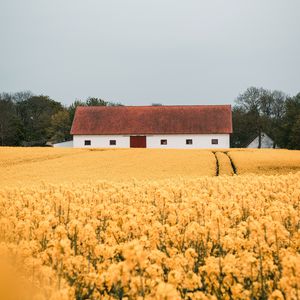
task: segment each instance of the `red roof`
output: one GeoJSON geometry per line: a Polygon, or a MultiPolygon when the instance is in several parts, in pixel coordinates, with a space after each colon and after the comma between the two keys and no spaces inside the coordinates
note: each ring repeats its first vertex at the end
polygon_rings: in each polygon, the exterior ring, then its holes
{"type": "Polygon", "coordinates": [[[230,105],[189,105],[185,106],[101,106],[77,107],[71,130],[71,134],[76,135],[106,135],[129,134],[209,134],[213,133],[224,134],[232,133],[232,114],[230,105]]]}

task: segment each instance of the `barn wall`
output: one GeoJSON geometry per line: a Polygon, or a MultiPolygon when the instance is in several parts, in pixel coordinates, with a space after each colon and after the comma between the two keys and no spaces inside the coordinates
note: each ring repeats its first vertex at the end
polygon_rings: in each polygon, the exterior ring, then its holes
{"type": "MultiPolygon", "coordinates": [[[[179,148],[183,149],[200,148],[229,148],[229,134],[188,134],[190,135],[182,134],[171,134],[167,135],[147,135],[146,140],[147,148],[179,148]],[[193,145],[186,145],[186,139],[193,139],[193,145]],[[160,142],[161,139],[167,139],[167,145],[161,145],[160,142]],[[218,139],[218,144],[216,145],[211,144],[211,139],[218,139]]],[[[74,147],[79,148],[94,148],[92,147],[101,148],[130,148],[130,136],[118,135],[109,136],[107,135],[74,135],[73,139],[74,147]],[[116,140],[116,145],[111,147],[109,144],[110,138],[116,140]],[[84,146],[84,140],[91,140],[91,146],[84,146]]]]}
{"type": "Polygon", "coordinates": [[[74,135],[73,138],[73,144],[75,148],[129,148],[130,144],[130,141],[129,136],[119,135],[112,135],[114,136],[106,135],[74,135]],[[91,140],[91,146],[85,146],[84,143],[85,140],[91,140]],[[109,145],[109,140],[116,140],[116,145],[109,145]]]}
{"type": "Polygon", "coordinates": [[[229,134],[179,134],[173,135],[163,135],[147,136],[147,148],[181,148],[185,149],[196,148],[229,148],[229,134]],[[186,145],[186,139],[193,139],[193,145],[186,145]],[[161,145],[160,142],[161,139],[167,139],[167,145],[161,145]],[[211,139],[218,139],[218,144],[216,145],[211,144],[211,139]]]}

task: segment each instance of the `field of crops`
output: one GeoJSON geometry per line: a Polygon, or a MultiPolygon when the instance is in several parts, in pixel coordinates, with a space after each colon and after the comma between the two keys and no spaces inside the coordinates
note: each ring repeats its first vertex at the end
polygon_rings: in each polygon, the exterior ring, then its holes
{"type": "Polygon", "coordinates": [[[229,155],[232,159],[234,164],[236,165],[238,175],[249,173],[260,174],[264,175],[281,174],[286,174],[290,172],[295,172],[300,171],[300,151],[282,150],[271,150],[263,149],[259,150],[255,149],[240,149],[229,151],[229,155]]]}
{"type": "Polygon", "coordinates": [[[43,182],[56,184],[69,183],[73,182],[75,184],[93,182],[104,180],[119,182],[138,180],[153,180],[187,178],[196,178],[200,176],[233,175],[234,171],[239,175],[251,173],[266,175],[274,175],[300,171],[300,151],[278,150],[229,150],[215,152],[207,150],[183,150],[129,149],[112,150],[98,149],[74,149],[40,148],[17,148],[1,147],[0,152],[0,183],[4,186],[21,186],[35,185],[43,182]]]}
{"type": "Polygon", "coordinates": [[[93,149],[64,149],[42,148],[34,148],[32,154],[28,149],[16,148],[11,152],[11,148],[0,149],[0,168],[4,169],[0,174],[0,182],[6,185],[19,185],[19,186],[35,184],[38,182],[44,182],[57,184],[74,182],[75,184],[105,180],[121,182],[135,180],[153,180],[169,178],[208,176],[214,176],[216,171],[216,164],[214,155],[211,151],[199,150],[184,151],[180,150],[128,149],[115,150],[93,149]]]}
{"type": "Polygon", "coordinates": [[[208,150],[107,150],[28,148],[0,148],[0,299],[201,299],[300,299],[300,172],[300,152],[283,150],[237,150],[212,152],[208,150]]]}

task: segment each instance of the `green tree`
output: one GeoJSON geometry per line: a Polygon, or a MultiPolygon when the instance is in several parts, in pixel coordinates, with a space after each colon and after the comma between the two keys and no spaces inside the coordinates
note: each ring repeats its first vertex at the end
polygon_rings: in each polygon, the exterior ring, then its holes
{"type": "Polygon", "coordinates": [[[39,95],[41,96],[33,96],[28,99],[23,101],[17,102],[17,111],[23,125],[23,134],[24,138],[23,145],[44,145],[47,141],[49,137],[48,134],[48,129],[51,123],[51,117],[59,111],[63,110],[62,104],[51,99],[47,96],[39,95]]]}
{"type": "Polygon", "coordinates": [[[244,147],[247,143],[251,142],[250,139],[255,137],[257,134],[257,127],[252,124],[256,124],[257,116],[255,112],[251,111],[247,112],[242,108],[238,107],[234,107],[232,113],[233,128],[233,132],[231,136],[231,146],[236,148],[240,148],[244,147]]]}
{"type": "Polygon", "coordinates": [[[86,101],[86,106],[108,106],[109,102],[106,101],[99,98],[93,97],[89,97],[86,101]]]}
{"type": "MultiPolygon", "coordinates": [[[[263,88],[250,87],[243,93],[238,96],[236,102],[239,109],[245,113],[245,117],[247,115],[251,116],[251,123],[247,127],[246,132],[250,133],[251,131],[259,136],[259,149],[261,146],[261,133],[263,129],[262,118],[261,119],[262,111],[262,106],[263,98],[267,98],[266,96],[266,92],[263,88]]],[[[241,136],[239,139],[242,144],[241,136]]],[[[249,134],[248,139],[252,136],[249,134]]],[[[235,125],[234,123],[234,127],[236,127],[235,125]]]]}
{"type": "Polygon", "coordinates": [[[287,100],[285,104],[285,114],[282,122],[281,129],[281,143],[283,147],[286,147],[290,149],[300,149],[300,143],[299,139],[300,135],[300,126],[299,122],[300,116],[300,93],[297,94],[297,95],[288,99],[287,100]]]}
{"type": "Polygon", "coordinates": [[[286,95],[280,91],[272,91],[261,88],[251,87],[238,96],[236,100],[236,105],[233,111],[233,121],[234,133],[231,140],[233,147],[245,146],[247,141],[252,137],[259,136],[259,149],[261,146],[261,133],[264,131],[273,138],[276,144],[281,144],[281,138],[280,128],[285,110],[286,95]],[[246,140],[246,135],[248,135],[248,140],[246,140]]]}
{"type": "Polygon", "coordinates": [[[291,149],[295,149],[300,150],[300,111],[297,117],[296,116],[295,122],[292,127],[290,132],[289,141],[288,147],[291,149]]]}
{"type": "Polygon", "coordinates": [[[71,138],[70,131],[70,117],[69,113],[67,109],[66,109],[59,111],[51,116],[51,120],[50,125],[48,129],[48,135],[51,141],[55,143],[56,142],[61,142],[72,139],[71,138]]]}
{"type": "Polygon", "coordinates": [[[19,92],[13,93],[11,96],[14,102],[16,103],[21,102],[27,100],[35,95],[30,91],[21,91],[19,92]]]}
{"type": "Polygon", "coordinates": [[[0,146],[11,146],[18,145],[21,137],[21,124],[20,120],[17,115],[16,108],[15,104],[9,94],[1,94],[0,97],[0,146]]]}

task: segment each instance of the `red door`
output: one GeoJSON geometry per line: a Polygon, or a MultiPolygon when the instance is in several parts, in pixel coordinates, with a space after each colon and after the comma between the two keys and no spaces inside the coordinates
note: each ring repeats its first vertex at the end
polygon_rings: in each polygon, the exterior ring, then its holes
{"type": "Polygon", "coordinates": [[[146,148],[146,136],[130,136],[130,147],[133,148],[146,148]]]}

